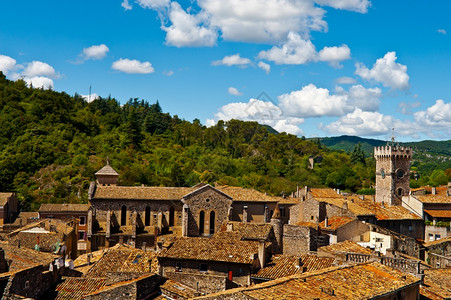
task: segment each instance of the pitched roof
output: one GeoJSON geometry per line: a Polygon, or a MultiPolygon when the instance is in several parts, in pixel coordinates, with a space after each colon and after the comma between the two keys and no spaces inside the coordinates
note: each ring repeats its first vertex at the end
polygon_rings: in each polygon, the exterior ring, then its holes
{"type": "Polygon", "coordinates": [[[291,199],[280,197],[271,196],[253,189],[249,188],[235,187],[236,186],[217,185],[216,188],[221,191],[230,196],[234,201],[253,202],[292,202],[293,200],[291,199]]]}
{"type": "Polygon", "coordinates": [[[432,217],[441,218],[451,218],[451,209],[449,210],[423,210],[432,217]]]}
{"type": "Polygon", "coordinates": [[[451,268],[443,268],[441,269],[425,269],[424,272],[425,275],[424,280],[424,284],[420,290],[420,294],[431,299],[451,299],[451,268]]]}
{"type": "MultiPolygon", "coordinates": [[[[187,286],[175,281],[168,279],[160,286],[160,289],[163,295],[168,292],[172,294],[174,294],[183,299],[190,299],[200,295],[200,293],[193,289],[187,286]]],[[[168,299],[165,297],[161,299],[168,299]]]]}
{"type": "Polygon", "coordinates": [[[123,199],[150,200],[175,200],[179,201],[187,194],[193,191],[193,188],[185,187],[140,187],[118,186],[97,186],[93,199],[123,199]]]}
{"type": "Polygon", "coordinates": [[[39,211],[40,212],[88,212],[90,205],[88,204],[41,204],[39,211]]]}
{"type": "Polygon", "coordinates": [[[352,241],[347,240],[342,242],[325,246],[318,248],[318,252],[327,252],[333,254],[335,254],[341,252],[361,253],[362,254],[370,254],[372,253],[371,249],[370,249],[363,247],[356,243],[352,241]]]}
{"type": "Polygon", "coordinates": [[[77,300],[81,299],[86,295],[99,289],[105,285],[107,279],[103,278],[69,277],[64,277],[62,283],[58,284],[55,290],[57,293],[56,297],[53,299],[57,300],[70,299],[77,300]]]}
{"type": "Polygon", "coordinates": [[[324,230],[324,229],[328,230],[332,230],[334,231],[351,222],[357,219],[350,217],[344,217],[334,216],[329,218],[328,219],[328,225],[329,226],[325,227],[325,220],[319,224],[320,228],[324,230]]]}
{"type": "Polygon", "coordinates": [[[114,176],[119,176],[119,174],[110,166],[108,162],[107,163],[105,166],[95,173],[96,176],[100,175],[105,176],[105,175],[114,176]]]}
{"type": "Polygon", "coordinates": [[[268,223],[250,223],[244,222],[228,221],[223,224],[218,232],[213,236],[216,238],[223,236],[228,236],[232,232],[236,233],[237,238],[244,240],[268,240],[270,236],[273,229],[272,225],[268,223]],[[231,231],[228,231],[228,227],[231,227],[231,231]]]}
{"type": "Polygon", "coordinates": [[[416,195],[412,196],[414,197],[420,201],[420,202],[430,204],[451,204],[451,196],[447,196],[446,194],[439,194],[431,195],[433,194],[429,194],[425,195],[416,195]]]}
{"type": "Polygon", "coordinates": [[[439,245],[439,244],[451,242],[451,236],[447,236],[449,237],[442,238],[434,241],[424,243],[423,245],[427,248],[432,246],[439,245]]]}
{"type": "Polygon", "coordinates": [[[91,293],[84,295],[87,296],[92,296],[100,294],[104,292],[111,291],[115,289],[121,288],[122,286],[130,284],[140,282],[138,281],[144,280],[150,277],[158,276],[158,275],[151,273],[149,273],[132,279],[118,282],[114,283],[110,285],[105,285],[96,290],[91,292],[91,293]]]}
{"type": "MultiPolygon", "coordinates": [[[[258,252],[259,241],[245,241],[234,239],[191,237],[183,237],[176,240],[171,247],[162,251],[157,258],[185,259],[188,260],[219,261],[233,263],[252,264],[254,260],[254,257],[258,252]]],[[[266,247],[272,243],[265,243],[266,247]]]]}
{"type": "Polygon", "coordinates": [[[5,257],[8,262],[9,260],[9,272],[15,272],[20,270],[29,268],[33,266],[40,265],[48,265],[60,256],[45,252],[40,252],[27,248],[23,247],[19,248],[8,243],[4,242],[0,242],[0,246],[5,252],[5,257]]]}
{"type": "Polygon", "coordinates": [[[11,192],[2,192],[4,193],[0,193],[0,205],[2,206],[6,204],[10,197],[11,197],[15,194],[11,192]]]}
{"type": "Polygon", "coordinates": [[[320,257],[313,255],[304,254],[300,256],[288,255],[276,255],[272,256],[270,261],[266,264],[264,268],[258,270],[256,273],[252,274],[253,277],[263,278],[272,280],[296,274],[300,274],[305,272],[309,272],[326,268],[331,267],[334,261],[334,258],[324,257],[320,257]],[[301,266],[299,266],[299,259],[301,262],[301,266]]]}
{"type": "Polygon", "coordinates": [[[335,267],[282,278],[248,287],[233,289],[197,298],[198,299],[215,299],[221,297],[221,299],[229,298],[250,299],[372,299],[384,295],[388,293],[397,291],[412,285],[419,285],[421,280],[413,276],[375,262],[351,266],[343,267],[335,267]]]}

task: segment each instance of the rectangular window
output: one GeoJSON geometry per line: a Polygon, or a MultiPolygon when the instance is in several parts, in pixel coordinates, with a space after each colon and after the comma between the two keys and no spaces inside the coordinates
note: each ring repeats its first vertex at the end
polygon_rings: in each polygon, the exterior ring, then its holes
{"type": "Polygon", "coordinates": [[[202,272],[207,272],[208,270],[208,264],[204,263],[200,263],[199,266],[199,271],[202,272]]]}
{"type": "Polygon", "coordinates": [[[79,231],[78,234],[78,240],[84,240],[85,232],[83,231],[79,231]]]}
{"type": "Polygon", "coordinates": [[[441,237],[441,235],[437,234],[435,236],[435,240],[439,240],[441,237]]]}
{"type": "Polygon", "coordinates": [[[80,218],[79,224],[81,225],[85,225],[86,223],[86,217],[84,216],[80,216],[79,220],[80,218]]]}
{"type": "Polygon", "coordinates": [[[182,263],[180,262],[176,262],[175,265],[175,271],[177,272],[181,272],[182,270],[182,263]]]}
{"type": "Polygon", "coordinates": [[[434,240],[434,235],[433,234],[429,234],[429,240],[432,241],[434,240]]]}
{"type": "Polygon", "coordinates": [[[280,213],[282,218],[285,218],[285,208],[284,207],[280,207],[280,213]]]}

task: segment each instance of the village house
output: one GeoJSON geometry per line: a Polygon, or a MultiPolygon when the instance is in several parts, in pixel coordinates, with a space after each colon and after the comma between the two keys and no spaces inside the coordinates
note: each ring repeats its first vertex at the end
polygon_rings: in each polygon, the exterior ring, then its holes
{"type": "Polygon", "coordinates": [[[11,222],[12,224],[19,213],[18,201],[16,197],[15,193],[0,193],[0,232],[9,232],[9,229],[11,222]]]}

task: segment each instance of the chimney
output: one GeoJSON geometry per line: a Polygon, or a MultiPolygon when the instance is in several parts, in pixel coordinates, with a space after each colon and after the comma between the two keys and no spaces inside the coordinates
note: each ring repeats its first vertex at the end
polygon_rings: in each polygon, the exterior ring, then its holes
{"type": "Polygon", "coordinates": [[[142,242],[142,251],[145,252],[146,252],[146,242],[142,242]]]}
{"type": "Polygon", "coordinates": [[[327,228],[329,226],[328,221],[328,217],[325,217],[324,224],[326,225],[323,225],[327,228]]]}
{"type": "Polygon", "coordinates": [[[381,207],[384,208],[385,208],[385,205],[383,200],[381,203],[381,207]]]}
{"type": "Polygon", "coordinates": [[[348,210],[348,205],[347,201],[344,201],[343,206],[343,208],[344,210],[348,210]]]}
{"type": "Polygon", "coordinates": [[[297,257],[296,265],[295,267],[300,269],[300,270],[302,274],[302,268],[303,262],[302,264],[302,259],[301,257],[297,257]]]}
{"type": "Polygon", "coordinates": [[[90,265],[91,263],[91,258],[92,254],[90,253],[88,253],[87,256],[87,265],[90,265]]]}
{"type": "Polygon", "coordinates": [[[432,192],[431,190],[432,195],[436,195],[436,187],[432,187],[432,192]]]}
{"type": "Polygon", "coordinates": [[[243,222],[248,222],[248,207],[249,206],[245,205],[243,207],[243,222]]]}
{"type": "Polygon", "coordinates": [[[259,242],[258,251],[258,257],[260,264],[260,268],[264,269],[266,259],[265,247],[265,242],[264,240],[260,240],[259,242]]]}
{"type": "Polygon", "coordinates": [[[229,232],[233,231],[233,224],[232,223],[228,223],[227,226],[227,232],[229,232]]]}

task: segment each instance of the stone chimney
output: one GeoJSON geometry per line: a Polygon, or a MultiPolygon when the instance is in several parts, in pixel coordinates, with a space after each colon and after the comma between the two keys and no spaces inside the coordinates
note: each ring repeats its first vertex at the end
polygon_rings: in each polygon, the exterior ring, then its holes
{"type": "Polygon", "coordinates": [[[436,195],[436,187],[432,187],[431,193],[432,195],[436,195]]]}
{"type": "Polygon", "coordinates": [[[277,244],[276,247],[273,248],[275,253],[282,253],[282,249],[283,249],[282,245],[283,241],[283,219],[282,219],[278,203],[277,203],[273,213],[273,215],[270,221],[270,222],[273,227],[274,232],[277,244]]]}
{"type": "Polygon", "coordinates": [[[260,264],[260,268],[264,268],[266,260],[265,246],[265,242],[264,240],[260,240],[259,242],[258,251],[258,257],[260,264]]]}
{"type": "Polygon", "coordinates": [[[326,215],[324,222],[325,225],[324,225],[326,229],[329,225],[328,222],[328,218],[326,215]]]}

